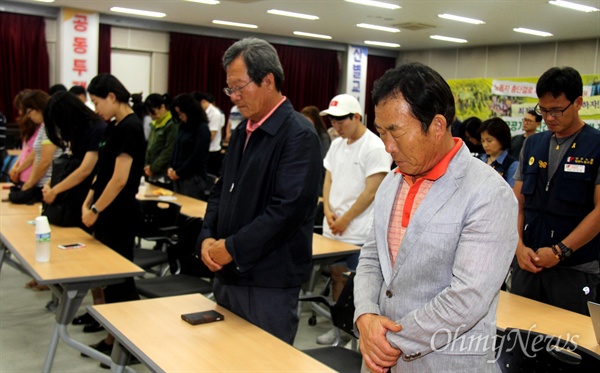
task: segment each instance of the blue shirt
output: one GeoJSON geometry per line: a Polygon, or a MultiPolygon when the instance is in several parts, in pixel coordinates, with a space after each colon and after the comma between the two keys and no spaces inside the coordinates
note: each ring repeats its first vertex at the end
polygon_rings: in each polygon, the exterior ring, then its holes
{"type": "MultiPolygon", "coordinates": [[[[507,181],[511,188],[514,187],[515,179],[514,180],[515,173],[518,167],[519,163],[518,161],[513,162],[508,168],[507,172],[503,172],[506,167],[502,167],[508,154],[508,150],[504,150],[502,153],[490,166],[497,170],[500,175],[507,181]]],[[[484,153],[478,157],[484,162],[487,163],[488,159],[488,155],[484,153]]]]}

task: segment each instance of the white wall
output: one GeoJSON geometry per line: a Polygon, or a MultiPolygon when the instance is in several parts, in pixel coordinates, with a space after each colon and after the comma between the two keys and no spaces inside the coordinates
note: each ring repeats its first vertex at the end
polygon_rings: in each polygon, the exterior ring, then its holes
{"type": "Polygon", "coordinates": [[[494,78],[538,77],[551,67],[558,66],[570,66],[578,70],[580,74],[587,75],[600,74],[600,39],[592,39],[588,40],[566,41],[538,44],[527,44],[433,50],[409,51],[399,53],[398,61],[416,61],[427,65],[438,71],[446,79],[494,78]]]}
{"type": "MultiPolygon", "coordinates": [[[[113,50],[137,52],[143,52],[148,53],[150,60],[150,75],[148,84],[149,92],[144,91],[144,97],[151,93],[163,93],[167,92],[168,82],[168,64],[169,36],[169,32],[160,32],[127,28],[121,28],[112,26],[111,31],[111,46],[113,50]]],[[[111,70],[118,71],[119,67],[115,66],[111,66],[111,70]]]]}
{"type": "Polygon", "coordinates": [[[152,93],[150,90],[151,70],[151,60],[152,54],[148,52],[144,52],[127,50],[113,49],[111,55],[111,74],[115,76],[131,93],[142,93],[143,98],[152,93]]]}

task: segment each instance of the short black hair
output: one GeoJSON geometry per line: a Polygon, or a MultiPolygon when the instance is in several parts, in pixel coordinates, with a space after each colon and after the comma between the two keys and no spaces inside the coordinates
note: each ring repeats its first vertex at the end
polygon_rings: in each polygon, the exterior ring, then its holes
{"type": "Polygon", "coordinates": [[[480,133],[486,132],[490,135],[497,139],[500,143],[503,150],[510,149],[511,141],[511,133],[510,129],[508,125],[505,121],[498,117],[494,117],[486,120],[481,124],[480,128],[480,133]]]}
{"type": "Polygon", "coordinates": [[[212,101],[210,101],[207,93],[200,91],[194,91],[193,93],[192,91],[192,95],[198,102],[202,102],[200,101],[205,100],[210,103],[212,101]]]}
{"type": "Polygon", "coordinates": [[[153,93],[145,98],[144,106],[147,112],[154,115],[154,111],[164,105],[167,110],[169,110],[171,106],[172,100],[171,96],[167,93],[161,95],[157,93],[153,93]]]}
{"type": "Polygon", "coordinates": [[[470,136],[478,140],[480,139],[480,130],[482,123],[481,119],[477,117],[471,117],[466,119],[463,123],[465,130],[470,136]]]}
{"type": "Polygon", "coordinates": [[[118,102],[123,103],[129,104],[129,100],[131,96],[130,92],[126,89],[122,83],[114,76],[110,74],[106,73],[102,73],[93,78],[90,83],[88,87],[88,92],[93,95],[105,99],[111,91],[114,94],[118,102]]]}
{"type": "Polygon", "coordinates": [[[206,114],[200,105],[199,101],[196,100],[191,94],[187,93],[183,93],[175,97],[175,98],[171,106],[171,110],[173,118],[179,123],[185,125],[198,125],[201,123],[208,123],[208,119],[206,114]],[[179,117],[178,113],[175,109],[176,107],[188,117],[188,123],[183,124],[179,117]]]}
{"type": "Polygon", "coordinates": [[[581,76],[578,71],[571,67],[553,67],[546,71],[539,79],[536,85],[536,93],[539,99],[549,93],[555,98],[559,97],[563,93],[570,102],[574,102],[579,97],[583,95],[583,84],[581,76]]]}
{"type": "Polygon", "coordinates": [[[445,117],[449,131],[455,117],[455,101],[450,87],[440,74],[431,68],[420,63],[410,62],[389,70],[379,79],[375,82],[372,94],[373,103],[376,107],[381,101],[400,96],[407,102],[414,117],[421,122],[422,130],[426,133],[434,117],[439,114],[445,117]]]}
{"type": "Polygon", "coordinates": [[[78,96],[81,95],[86,95],[86,88],[80,85],[73,85],[69,90],[69,92],[73,94],[78,96]]]}
{"type": "Polygon", "coordinates": [[[54,93],[63,91],[67,91],[67,89],[65,85],[59,83],[59,84],[52,85],[49,89],[48,93],[49,95],[53,95],[54,93]]]}
{"type": "Polygon", "coordinates": [[[526,113],[535,117],[535,121],[539,123],[542,121],[542,116],[538,114],[535,110],[530,110],[526,113]]]}

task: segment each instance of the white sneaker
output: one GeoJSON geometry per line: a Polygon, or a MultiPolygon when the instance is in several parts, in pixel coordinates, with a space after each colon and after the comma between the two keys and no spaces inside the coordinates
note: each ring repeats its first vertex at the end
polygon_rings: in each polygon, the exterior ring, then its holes
{"type": "MultiPolygon", "coordinates": [[[[317,338],[317,344],[324,345],[332,345],[336,340],[336,329],[335,327],[318,337],[317,338]]],[[[340,342],[338,345],[342,346],[351,340],[351,336],[346,333],[342,331],[340,331],[340,342]]]]}
{"type": "Polygon", "coordinates": [[[327,332],[317,337],[317,341],[316,339],[317,344],[326,345],[330,345],[334,343],[336,339],[336,328],[332,328],[327,332]]]}

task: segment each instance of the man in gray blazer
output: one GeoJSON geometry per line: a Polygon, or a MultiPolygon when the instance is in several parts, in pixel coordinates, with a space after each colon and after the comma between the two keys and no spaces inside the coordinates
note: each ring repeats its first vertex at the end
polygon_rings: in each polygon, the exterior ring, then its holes
{"type": "Polygon", "coordinates": [[[514,255],[518,237],[515,227],[517,220],[517,203],[511,188],[493,169],[473,158],[462,140],[452,137],[450,127],[455,115],[454,98],[448,85],[439,74],[430,68],[417,63],[409,63],[388,71],[375,85],[373,92],[377,130],[398,167],[386,176],[375,197],[375,214],[372,232],[362,249],[355,281],[355,321],[360,337],[360,347],[367,368],[374,372],[397,371],[408,372],[471,371],[476,372],[497,371],[493,352],[499,290],[514,255]]]}

